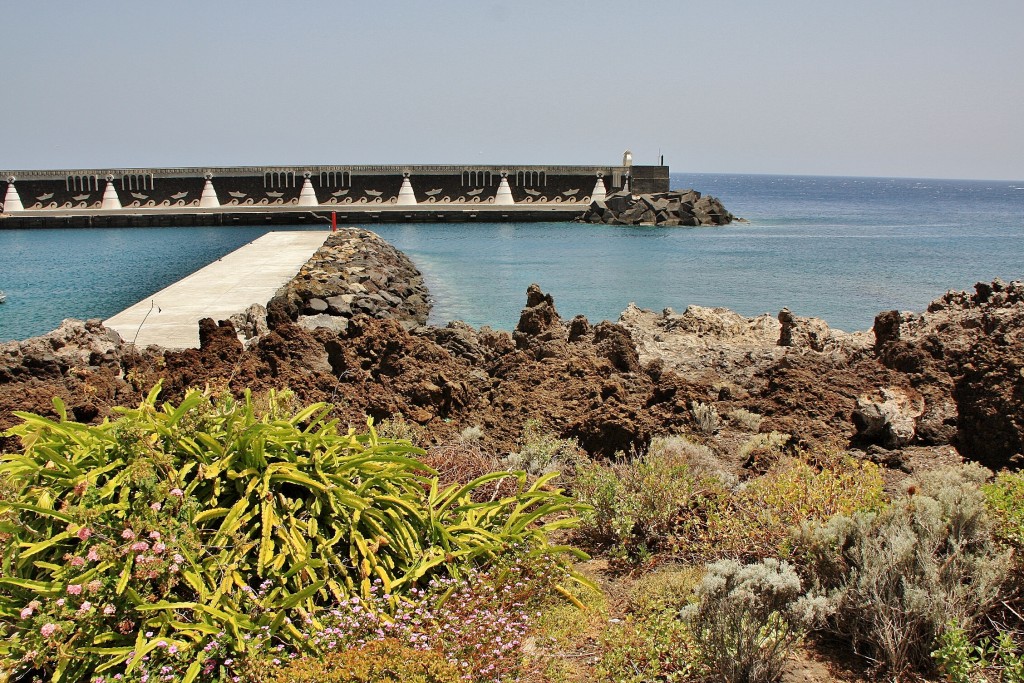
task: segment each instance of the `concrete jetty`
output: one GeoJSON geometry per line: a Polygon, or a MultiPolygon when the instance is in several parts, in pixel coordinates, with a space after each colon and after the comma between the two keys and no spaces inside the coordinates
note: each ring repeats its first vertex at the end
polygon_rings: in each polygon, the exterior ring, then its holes
{"type": "Polygon", "coordinates": [[[153,344],[172,349],[199,348],[198,321],[206,317],[221,320],[242,312],[252,304],[266,305],[281,286],[288,282],[320,247],[331,233],[328,229],[314,232],[300,231],[271,232],[248,244],[104,321],[106,326],[117,331],[126,342],[132,342],[141,347],[153,344]]]}

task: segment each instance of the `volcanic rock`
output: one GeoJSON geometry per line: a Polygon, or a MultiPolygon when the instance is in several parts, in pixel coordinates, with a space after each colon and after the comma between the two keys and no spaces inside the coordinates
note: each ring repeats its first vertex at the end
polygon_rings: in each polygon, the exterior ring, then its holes
{"type": "Polygon", "coordinates": [[[693,190],[677,190],[664,193],[633,195],[628,191],[620,191],[607,196],[605,200],[595,200],[577,220],[578,222],[601,223],[620,225],[639,225],[643,224],[667,226],[726,225],[736,218],[714,197],[704,196],[693,190]]]}
{"type": "Polygon", "coordinates": [[[901,388],[882,388],[877,391],[858,397],[853,415],[853,419],[858,428],[858,437],[870,443],[878,443],[888,448],[897,448],[910,444],[914,439],[916,432],[916,421],[924,412],[924,399],[918,392],[901,388]]]}

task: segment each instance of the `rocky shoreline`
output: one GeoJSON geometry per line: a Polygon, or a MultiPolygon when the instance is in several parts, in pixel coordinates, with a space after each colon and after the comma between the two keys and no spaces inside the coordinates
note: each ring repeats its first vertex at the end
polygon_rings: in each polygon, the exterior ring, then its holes
{"type": "Polygon", "coordinates": [[[882,312],[872,331],[847,334],[784,309],[777,317],[746,318],[728,310],[691,306],[682,313],[645,311],[629,305],[618,322],[593,325],[582,316],[563,320],[551,296],[531,285],[519,324],[511,333],[454,322],[444,327],[425,326],[430,301],[420,275],[406,257],[369,231],[339,232],[269,304],[264,328],[255,310],[244,342],[232,321],[202,320],[200,350],[134,349],[96,321],[67,321],[48,335],[0,345],[0,430],[15,424],[14,410],[54,415],[52,397],[60,396],[74,419],[91,423],[109,415],[114,406],[134,404],[160,380],[165,398],[177,400],[194,385],[236,391],[290,387],[302,401],[330,401],[336,417],[353,425],[400,416],[420,430],[426,445],[441,443],[470,426],[483,430],[482,447],[497,455],[514,451],[525,421],[534,418],[563,438],[574,438],[595,458],[642,451],[655,435],[694,433],[720,456],[721,465],[742,475],[751,465],[736,455],[735,444],[751,435],[725,417],[745,411],[760,416],[755,432],[789,434],[791,448],[843,448],[889,466],[895,472],[964,456],[993,468],[1018,467],[1024,436],[1024,283],[980,283],[973,293],[949,292],[920,314],[882,312]],[[711,433],[699,430],[694,405],[711,406],[724,419],[711,433]]]}

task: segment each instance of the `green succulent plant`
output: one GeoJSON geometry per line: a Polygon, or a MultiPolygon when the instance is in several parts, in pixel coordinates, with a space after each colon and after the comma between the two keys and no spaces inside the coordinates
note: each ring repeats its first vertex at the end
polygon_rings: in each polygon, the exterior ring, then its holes
{"type": "Polygon", "coordinates": [[[528,485],[525,473],[491,473],[466,484],[440,488],[432,470],[417,459],[424,452],[407,443],[379,439],[371,424],[365,434],[339,430],[325,403],[290,411],[284,395],[271,393],[267,406],[259,410],[249,393],[239,400],[190,391],[179,405],[157,405],[159,386],[135,409],[122,409],[118,418],[93,427],[69,421],[61,401],[54,399],[59,420],[18,412],[22,423],[7,432],[21,438],[24,452],[0,456],[0,474],[11,493],[0,501],[0,534],[3,539],[0,587],[0,651],[14,671],[34,670],[55,680],[78,680],[102,671],[129,670],[158,647],[198,653],[184,680],[194,680],[210,661],[201,655],[203,645],[226,634],[235,652],[244,655],[254,632],[301,647],[306,642],[299,625],[316,622],[319,610],[355,595],[368,596],[375,581],[397,601],[405,591],[433,574],[458,575],[465,568],[495,558],[511,548],[546,549],[549,530],[574,524],[577,505],[550,487],[551,475],[528,485]],[[499,477],[514,477],[518,483],[514,495],[487,502],[473,502],[473,490],[499,477]]]}

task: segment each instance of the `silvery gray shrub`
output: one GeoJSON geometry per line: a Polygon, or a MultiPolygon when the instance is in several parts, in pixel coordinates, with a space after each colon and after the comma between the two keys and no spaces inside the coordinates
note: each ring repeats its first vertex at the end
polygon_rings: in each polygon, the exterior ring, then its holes
{"type": "Polygon", "coordinates": [[[812,625],[818,621],[826,607],[824,599],[805,595],[798,575],[789,563],[775,559],[767,559],[753,564],[743,565],[733,560],[722,560],[709,565],[705,575],[696,590],[697,602],[681,611],[681,616],[689,622],[704,663],[719,677],[728,683],[769,683],[778,679],[787,656],[812,625]]]}
{"type": "Polygon", "coordinates": [[[1009,566],[1009,554],[997,546],[993,538],[994,526],[979,486],[991,473],[976,464],[943,468],[924,474],[882,512],[837,516],[824,525],[802,528],[794,546],[804,558],[817,590],[827,594],[832,615],[828,623],[835,632],[851,638],[858,650],[879,662],[893,678],[912,670],[925,671],[932,666],[930,655],[947,624],[955,622],[970,631],[1000,599],[1009,566]]]}

